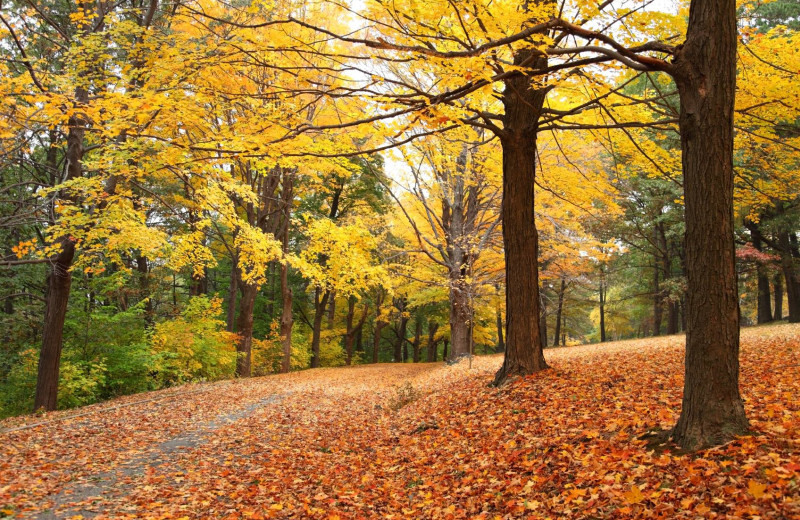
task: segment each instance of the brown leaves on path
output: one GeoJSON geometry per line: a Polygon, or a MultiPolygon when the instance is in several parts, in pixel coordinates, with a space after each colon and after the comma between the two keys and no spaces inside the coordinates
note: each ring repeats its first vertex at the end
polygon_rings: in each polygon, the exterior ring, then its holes
{"type": "Polygon", "coordinates": [[[486,387],[501,360],[498,356],[476,359],[470,372],[465,363],[450,367],[439,364],[370,366],[309,371],[250,380],[196,386],[189,392],[120,408],[118,401],[82,410],[93,413],[0,435],[0,516],[68,518],[72,515],[101,518],[795,518],[800,517],[800,380],[800,326],[779,325],[742,331],[742,389],[754,434],[693,456],[650,452],[638,437],[652,428],[670,428],[678,417],[682,385],[683,338],[678,336],[551,350],[545,352],[553,370],[517,381],[499,390],[486,387]],[[42,514],[56,505],[56,515],[42,514]]]}

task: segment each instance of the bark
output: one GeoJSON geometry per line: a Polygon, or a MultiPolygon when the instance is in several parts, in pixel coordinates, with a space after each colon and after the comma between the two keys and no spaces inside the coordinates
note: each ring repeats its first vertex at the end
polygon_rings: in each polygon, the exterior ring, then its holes
{"type": "Polygon", "coordinates": [[[432,362],[436,361],[437,355],[437,343],[435,337],[439,325],[433,321],[429,321],[428,328],[427,358],[427,362],[432,362]]]}
{"type": "Polygon", "coordinates": [[[450,281],[449,304],[449,321],[451,332],[452,349],[448,360],[456,360],[461,357],[466,356],[470,354],[470,324],[472,320],[468,289],[460,270],[455,273],[451,272],[450,281]]]}
{"type": "Polygon", "coordinates": [[[405,358],[403,354],[403,347],[406,342],[407,325],[409,320],[408,316],[404,316],[405,304],[404,300],[399,300],[396,304],[401,313],[397,331],[397,337],[394,345],[393,362],[404,362],[405,358]]]}
{"type": "Polygon", "coordinates": [[[800,256],[794,253],[791,241],[790,234],[786,232],[781,232],[778,236],[778,244],[780,248],[781,266],[784,277],[786,297],[787,296],[790,323],[796,323],[800,322],[800,269],[798,269],[798,259],[794,256],[800,256]]]}
{"type": "Polygon", "coordinates": [[[604,282],[601,277],[599,289],[599,300],[600,322],[600,342],[606,342],[607,338],[605,324],[605,304],[606,290],[604,282]]]}
{"type": "Polygon", "coordinates": [[[239,336],[239,340],[237,344],[237,362],[235,375],[238,377],[251,377],[251,372],[252,342],[253,336],[254,308],[256,296],[258,292],[258,287],[253,284],[246,283],[239,279],[239,287],[241,296],[237,321],[237,329],[239,336]]]}
{"type": "Polygon", "coordinates": [[[675,55],[673,73],[679,93],[681,105],[679,122],[681,138],[686,220],[685,244],[687,281],[687,326],[684,391],[681,414],[672,433],[673,439],[686,450],[719,444],[747,431],[748,424],[739,390],[739,319],[733,217],[733,114],[735,90],[737,37],[735,0],[691,0],[686,42],[675,55]]]}
{"type": "Polygon", "coordinates": [[[446,338],[443,342],[443,360],[446,360],[448,355],[449,340],[447,339],[446,338]]]}
{"type": "MultiPolygon", "coordinates": [[[[76,252],[75,243],[70,237],[63,237],[59,240],[61,248],[50,268],[46,282],[45,309],[42,344],[39,358],[36,391],[34,401],[34,409],[55,410],[57,406],[58,383],[61,353],[63,345],[63,331],[72,279],[71,270],[76,252]]],[[[73,180],[82,176],[82,163],[84,151],[85,121],[78,109],[68,120],[67,150],[65,156],[65,180],[73,180]]],[[[76,105],[88,103],[88,93],[84,88],[78,87],[75,92],[76,105]]]]}
{"type": "Polygon", "coordinates": [[[415,332],[413,344],[413,362],[416,363],[420,362],[421,356],[421,342],[422,326],[423,324],[421,319],[418,316],[415,322],[415,332]]]}
{"type": "Polygon", "coordinates": [[[372,363],[378,363],[379,361],[380,343],[382,330],[388,323],[381,318],[382,309],[381,308],[383,302],[384,296],[383,292],[379,290],[376,299],[376,319],[373,332],[373,340],[372,363]]]}
{"type": "Polygon", "coordinates": [[[666,333],[669,335],[677,334],[679,331],[679,306],[677,301],[672,300],[668,300],[667,304],[668,306],[668,311],[667,328],[666,333]]]}
{"type": "Polygon", "coordinates": [[[228,294],[228,301],[226,326],[227,332],[234,332],[235,328],[236,306],[236,301],[238,289],[237,259],[233,259],[231,269],[231,279],[228,294]]]}
{"type": "Polygon", "coordinates": [[[774,320],[783,320],[783,286],[782,273],[779,273],[774,276],[773,280],[774,294],[774,320]]]}
{"type": "MultiPolygon", "coordinates": [[[[757,306],[757,324],[763,324],[773,321],[771,302],[770,282],[766,266],[759,262],[757,266],[757,285],[758,289],[757,306]]],[[[752,247],[761,253],[763,250],[763,237],[757,224],[745,219],[744,225],[750,231],[752,247]]]]}
{"type": "MultiPolygon", "coordinates": [[[[280,266],[280,276],[282,307],[280,322],[280,331],[283,355],[281,369],[282,373],[288,373],[291,368],[291,350],[293,319],[293,294],[288,278],[288,262],[284,259],[280,266]]],[[[293,176],[285,175],[283,181],[283,187],[281,197],[284,204],[284,215],[282,239],[282,250],[284,257],[288,254],[289,232],[293,186],[293,176]]]]}
{"type": "MultiPolygon", "coordinates": [[[[547,90],[534,87],[530,77],[520,74],[506,80],[502,100],[504,105],[503,128],[499,135],[503,154],[503,199],[501,213],[506,271],[506,348],[503,365],[495,376],[494,385],[501,385],[510,377],[527,375],[548,368],[544,358],[540,329],[540,302],[538,272],[538,234],[535,221],[535,177],[537,128],[547,90]]],[[[534,69],[546,67],[546,56],[535,55],[533,49],[519,50],[513,58],[516,65],[527,65],[534,69]]]]}
{"type": "Polygon", "coordinates": [[[356,300],[355,296],[350,296],[348,299],[348,312],[346,318],[346,330],[344,338],[345,344],[346,363],[348,366],[352,364],[353,353],[356,337],[362,329],[369,311],[368,305],[364,306],[362,314],[358,322],[354,325],[355,308],[356,300]]]}
{"type": "Polygon", "coordinates": [[[565,296],[566,284],[565,279],[561,279],[559,294],[558,292],[558,302],[556,315],[556,319],[553,343],[554,347],[559,345],[559,340],[561,333],[564,297],[565,296]]]}
{"type": "Polygon", "coordinates": [[[498,308],[496,312],[496,322],[498,342],[497,343],[496,352],[500,353],[505,351],[504,330],[504,323],[501,309],[498,308]]]}
{"type": "Polygon", "coordinates": [[[653,277],[653,336],[661,336],[661,331],[662,317],[663,311],[661,290],[660,285],[660,269],[656,262],[653,269],[654,274],[653,277]]]}
{"type": "Polygon", "coordinates": [[[315,289],[315,296],[314,304],[315,310],[312,331],[312,345],[311,368],[316,368],[320,367],[320,348],[321,330],[322,322],[330,293],[319,288],[315,289]]]}

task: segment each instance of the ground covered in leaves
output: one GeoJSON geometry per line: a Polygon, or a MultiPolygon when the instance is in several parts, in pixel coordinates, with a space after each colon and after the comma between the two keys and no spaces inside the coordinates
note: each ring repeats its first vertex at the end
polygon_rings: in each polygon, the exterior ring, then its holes
{"type": "Polygon", "coordinates": [[[499,390],[486,387],[502,357],[476,358],[471,369],[466,364],[385,365],[313,370],[250,380],[186,386],[75,410],[0,422],[0,517],[39,518],[616,518],[800,518],[800,326],[779,325],[743,331],[741,383],[753,434],[693,456],[650,451],[639,437],[650,429],[671,427],[679,413],[682,382],[683,338],[679,336],[546,351],[552,370],[517,381],[499,390]]]}

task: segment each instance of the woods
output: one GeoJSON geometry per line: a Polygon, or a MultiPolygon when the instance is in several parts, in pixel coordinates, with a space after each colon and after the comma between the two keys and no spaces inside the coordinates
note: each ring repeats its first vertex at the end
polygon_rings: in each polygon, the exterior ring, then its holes
{"type": "Polygon", "coordinates": [[[660,2],[451,1],[359,2],[140,0],[75,2],[14,0],[0,2],[0,97],[0,300],[0,417],[76,407],[120,396],[183,384],[370,363],[459,363],[466,358],[502,352],[503,363],[486,382],[502,390],[550,368],[550,347],[686,333],[684,375],[682,401],[675,424],[646,433],[665,446],[691,451],[727,444],[752,430],[740,385],[740,326],[800,321],[800,112],[797,1],[692,0],[667,7],[660,2]]]}

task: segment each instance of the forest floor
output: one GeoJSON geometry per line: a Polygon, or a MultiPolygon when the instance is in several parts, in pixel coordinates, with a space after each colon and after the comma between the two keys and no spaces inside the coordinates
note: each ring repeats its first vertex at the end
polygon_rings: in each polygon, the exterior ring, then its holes
{"type": "Polygon", "coordinates": [[[651,429],[673,426],[680,410],[684,337],[676,336],[547,350],[545,355],[553,369],[495,389],[487,386],[503,359],[499,356],[479,357],[469,364],[388,364],[313,370],[246,380],[191,385],[133,396],[74,410],[0,421],[0,517],[37,518],[243,518],[777,518],[800,518],[800,326],[779,325],[743,330],[740,379],[753,434],[693,455],[650,451],[639,437],[651,429]]]}

